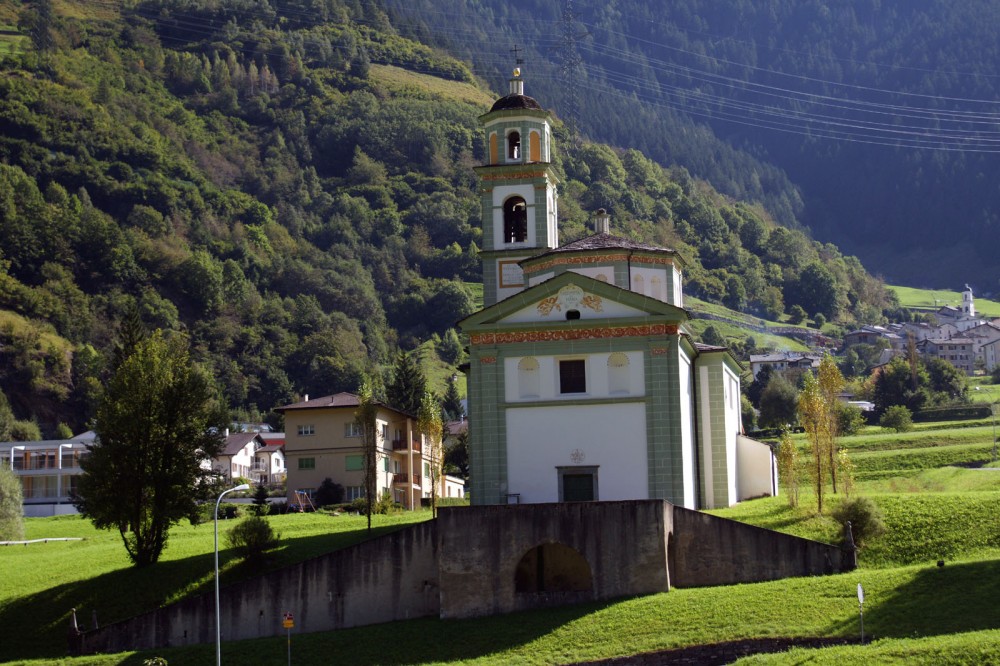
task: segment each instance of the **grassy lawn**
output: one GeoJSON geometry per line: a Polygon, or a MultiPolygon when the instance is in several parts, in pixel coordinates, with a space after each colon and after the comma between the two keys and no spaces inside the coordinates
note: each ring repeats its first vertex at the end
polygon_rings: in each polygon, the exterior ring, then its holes
{"type": "MultiPolygon", "coordinates": [[[[675,589],[665,594],[471,620],[424,619],[324,633],[293,634],[292,649],[296,663],[405,664],[546,664],[583,662],[716,642],[769,637],[855,637],[858,633],[857,583],[865,585],[865,634],[879,640],[868,646],[853,645],[749,658],[739,663],[997,663],[1000,656],[1000,518],[1000,470],[947,467],[948,460],[980,458],[989,447],[989,427],[947,428],[926,424],[921,431],[896,434],[872,429],[850,441],[851,455],[860,472],[855,492],[870,497],[882,511],[888,531],[861,550],[859,570],[848,574],[713,588],[675,589]]],[[[139,665],[153,653],[63,658],[68,609],[76,606],[85,624],[96,607],[102,624],[186,595],[211,589],[211,525],[175,527],[164,561],[147,572],[128,568],[117,534],[95,532],[85,521],[74,518],[28,520],[28,537],[83,536],[86,541],[0,549],[0,570],[11,572],[0,585],[0,620],[17,642],[0,641],[0,660],[35,659],[14,664],[139,665]]],[[[811,489],[804,487],[799,508],[790,508],[784,497],[752,500],[713,514],[828,542],[838,541],[842,529],[828,514],[843,497],[827,494],[827,515],[817,515],[811,489]]],[[[273,566],[299,560],[364,537],[363,518],[293,515],[271,518],[286,543],[273,566]]],[[[225,643],[222,660],[229,664],[286,664],[284,637],[225,643]]],[[[210,663],[214,649],[211,645],[157,651],[173,666],[210,663]]],[[[378,518],[381,530],[428,517],[425,513],[378,518]]],[[[225,582],[250,575],[223,553],[225,582]]]]}
{"type": "MultiPolygon", "coordinates": [[[[160,562],[147,570],[131,568],[117,532],[96,531],[89,522],[75,516],[25,520],[27,540],[49,537],[80,537],[84,540],[0,547],[0,607],[0,623],[6,636],[17,636],[17,640],[0,640],[0,662],[32,656],[54,656],[65,654],[70,609],[76,607],[80,621],[88,626],[94,609],[103,625],[188,596],[212,590],[214,535],[212,522],[194,526],[180,523],[171,530],[168,544],[160,562]]],[[[367,539],[366,518],[359,516],[331,516],[319,513],[275,516],[268,518],[282,537],[282,544],[275,554],[269,568],[277,568],[367,539]]],[[[222,585],[256,574],[229,557],[223,536],[230,526],[226,521],[220,522],[220,571],[222,585]]],[[[374,535],[382,534],[409,523],[429,519],[429,510],[374,517],[374,535]]]]}
{"type": "MultiPolygon", "coordinates": [[[[908,308],[934,310],[949,305],[961,307],[962,297],[960,291],[919,289],[913,288],[887,285],[898,297],[901,305],[908,308]]],[[[1000,317],[1000,303],[986,299],[975,297],[976,312],[983,317],[1000,317]]]]}

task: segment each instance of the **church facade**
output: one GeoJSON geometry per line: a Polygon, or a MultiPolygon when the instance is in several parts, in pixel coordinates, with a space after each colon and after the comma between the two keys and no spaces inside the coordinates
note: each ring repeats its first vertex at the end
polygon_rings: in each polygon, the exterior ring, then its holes
{"type": "Polygon", "coordinates": [[[482,203],[484,308],[459,323],[470,342],[469,390],[471,495],[473,504],[539,503],[573,501],[663,499],[687,508],[725,507],[745,498],[775,493],[775,463],[770,447],[740,436],[740,364],[726,348],[696,344],[684,329],[689,314],[683,309],[683,258],[675,251],[611,235],[608,214],[597,211],[594,234],[560,248],[557,223],[558,185],[551,163],[551,115],[524,93],[522,77],[516,70],[509,93],[480,118],[486,133],[488,164],[477,168],[482,203]]]}

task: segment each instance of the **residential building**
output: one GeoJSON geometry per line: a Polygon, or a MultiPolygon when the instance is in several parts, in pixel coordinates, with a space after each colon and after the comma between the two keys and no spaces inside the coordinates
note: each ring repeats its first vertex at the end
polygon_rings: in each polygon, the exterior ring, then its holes
{"type": "Polygon", "coordinates": [[[469,428],[471,499],[474,504],[525,503],[600,500],[665,499],[688,508],[728,506],[743,498],[775,492],[774,458],[769,446],[740,437],[740,364],[726,348],[697,344],[688,333],[682,293],[683,258],[674,250],[611,235],[609,215],[601,209],[596,213],[594,234],[560,248],[558,238],[556,173],[552,163],[551,115],[523,92],[523,81],[516,69],[509,93],[480,118],[485,130],[488,164],[478,167],[482,208],[484,309],[459,322],[469,339],[469,428]]]}
{"type": "Polygon", "coordinates": [[[11,468],[20,479],[22,484],[24,516],[32,517],[74,514],[78,511],[71,502],[71,494],[76,491],[78,478],[81,473],[80,461],[87,453],[87,446],[94,441],[94,432],[87,432],[70,439],[21,442],[0,442],[0,465],[11,468]]]}
{"type": "Polygon", "coordinates": [[[750,356],[751,369],[752,375],[755,379],[763,367],[767,366],[771,368],[772,373],[781,374],[794,384],[802,373],[808,370],[817,370],[822,360],[822,354],[785,351],[750,356]]]}
{"type": "Polygon", "coordinates": [[[274,484],[284,482],[285,474],[283,444],[266,444],[261,432],[247,432],[231,433],[227,430],[222,450],[212,463],[213,470],[230,480],[240,477],[248,479],[257,484],[274,484]]]}
{"type": "MultiPolygon", "coordinates": [[[[360,402],[357,395],[348,392],[309,400],[307,395],[303,401],[275,409],[285,417],[285,444],[287,471],[287,490],[289,501],[294,503],[296,490],[312,494],[327,477],[345,488],[345,502],[364,496],[362,434],[355,420],[355,414],[360,402]]],[[[377,432],[376,453],[377,461],[376,492],[379,497],[388,490],[395,501],[407,508],[419,508],[422,498],[431,498],[433,457],[417,428],[416,417],[379,402],[376,416],[377,432]]],[[[447,496],[446,480],[441,477],[438,496],[447,496]]],[[[457,492],[453,484],[451,493],[457,492]]]]}
{"type": "Polygon", "coordinates": [[[973,340],[965,337],[956,337],[948,339],[929,339],[921,341],[917,346],[919,352],[928,357],[938,358],[947,362],[969,375],[973,374],[974,364],[973,340]]]}

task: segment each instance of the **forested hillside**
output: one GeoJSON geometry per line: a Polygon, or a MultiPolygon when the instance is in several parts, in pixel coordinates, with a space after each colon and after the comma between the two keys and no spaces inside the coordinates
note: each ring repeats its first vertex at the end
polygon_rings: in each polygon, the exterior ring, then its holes
{"type": "Polygon", "coordinates": [[[663,3],[644,0],[516,0],[387,0],[404,33],[427,36],[470,59],[496,86],[505,77],[512,44],[519,43],[531,68],[544,68],[553,75],[540,83],[540,91],[562,114],[575,109],[582,131],[597,140],[639,149],[665,164],[681,164],[730,196],[763,203],[783,223],[800,222],[818,238],[834,242],[895,283],[927,287],[972,285],[981,293],[997,290],[1000,265],[992,246],[1000,230],[1000,171],[997,121],[1000,117],[1000,60],[994,27],[1000,22],[1000,6],[990,1],[902,0],[732,2],[728,0],[680,0],[663,3]]]}
{"type": "MultiPolygon", "coordinates": [[[[37,0],[0,19],[16,23],[24,44],[0,60],[0,385],[19,419],[36,419],[47,437],[63,422],[76,432],[85,427],[106,372],[118,324],[136,307],[146,326],[189,332],[197,359],[208,367],[232,408],[265,412],[300,395],[355,390],[363,372],[388,366],[393,352],[432,339],[443,362],[457,365],[463,351],[452,324],[475,308],[470,282],[479,281],[480,208],[472,166],[481,163],[483,147],[477,120],[494,99],[462,61],[399,35],[378,5],[347,0],[158,0],[130,3],[37,0]]],[[[687,290],[703,298],[775,317],[794,305],[846,324],[879,320],[890,296],[856,259],[774,224],[766,209],[724,197],[680,168],[665,170],[637,151],[573,140],[561,124],[556,135],[562,242],[583,236],[595,208],[610,208],[616,232],[675,247],[689,260],[687,290]]]]}

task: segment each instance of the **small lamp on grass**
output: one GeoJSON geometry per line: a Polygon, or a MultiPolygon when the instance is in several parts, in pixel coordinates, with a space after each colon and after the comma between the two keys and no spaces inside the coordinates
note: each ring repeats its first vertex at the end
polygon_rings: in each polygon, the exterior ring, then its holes
{"type": "Polygon", "coordinates": [[[214,555],[215,571],[215,604],[216,626],[216,665],[221,666],[221,621],[220,606],[219,583],[219,558],[218,535],[218,513],[220,504],[223,497],[227,494],[233,492],[249,490],[249,484],[242,484],[224,491],[220,494],[215,505],[214,522],[215,551],[214,555]]]}

